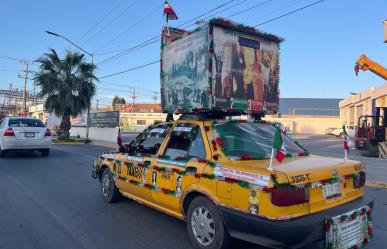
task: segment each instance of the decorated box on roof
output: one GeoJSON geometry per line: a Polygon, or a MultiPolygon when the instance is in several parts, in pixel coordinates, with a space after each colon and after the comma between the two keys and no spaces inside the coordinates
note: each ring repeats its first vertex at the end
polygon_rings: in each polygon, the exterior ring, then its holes
{"type": "Polygon", "coordinates": [[[263,110],[273,113],[277,110],[279,91],[279,45],[283,40],[275,35],[261,32],[253,27],[244,26],[221,18],[216,18],[202,24],[192,32],[173,28],[164,28],[163,32],[161,54],[161,101],[164,112],[190,112],[200,109],[223,110],[237,110],[250,113],[259,112],[263,110]]]}

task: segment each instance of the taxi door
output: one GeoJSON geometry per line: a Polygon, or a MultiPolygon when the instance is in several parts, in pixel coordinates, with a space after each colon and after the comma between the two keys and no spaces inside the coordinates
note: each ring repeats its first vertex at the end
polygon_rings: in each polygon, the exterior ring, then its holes
{"type": "Polygon", "coordinates": [[[163,123],[151,127],[147,129],[137,137],[131,148],[131,152],[119,155],[113,168],[114,173],[119,176],[116,180],[117,187],[122,191],[131,197],[151,201],[152,198],[151,193],[151,189],[147,187],[147,183],[152,175],[150,168],[154,163],[156,159],[156,155],[168,131],[172,124],[168,123],[163,123]]]}
{"type": "Polygon", "coordinates": [[[207,155],[206,151],[209,151],[209,146],[205,137],[203,126],[196,123],[180,122],[173,127],[169,137],[162,149],[159,156],[156,160],[152,172],[152,184],[157,191],[152,192],[153,202],[174,213],[180,214],[180,197],[186,188],[200,179],[194,175],[202,173],[206,165],[205,161],[209,159],[212,155],[207,155]]]}

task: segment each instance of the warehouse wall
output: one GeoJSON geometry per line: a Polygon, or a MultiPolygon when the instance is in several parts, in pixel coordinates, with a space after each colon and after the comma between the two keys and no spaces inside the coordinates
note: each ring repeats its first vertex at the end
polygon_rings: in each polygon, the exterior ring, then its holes
{"type": "Polygon", "coordinates": [[[283,125],[288,127],[292,130],[294,134],[325,134],[325,130],[328,128],[340,128],[340,116],[303,116],[295,115],[297,116],[289,115],[282,115],[280,118],[272,116],[265,117],[265,120],[282,123],[283,125]]]}
{"type": "MultiPolygon", "coordinates": [[[[90,127],[89,130],[89,139],[94,140],[110,142],[117,142],[117,140],[118,132],[119,128],[104,128],[90,127]]],[[[70,136],[75,136],[73,137],[79,136],[82,138],[86,138],[86,127],[72,127],[70,131],[70,136]]]]}

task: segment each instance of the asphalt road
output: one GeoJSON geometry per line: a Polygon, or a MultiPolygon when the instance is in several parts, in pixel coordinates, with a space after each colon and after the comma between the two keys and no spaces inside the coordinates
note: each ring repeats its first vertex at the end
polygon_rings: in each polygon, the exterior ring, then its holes
{"type": "MultiPolygon", "coordinates": [[[[138,248],[152,249],[191,248],[186,232],[185,223],[131,200],[127,200],[114,204],[109,204],[104,201],[100,192],[100,183],[89,176],[92,163],[98,153],[111,150],[103,147],[90,145],[55,145],[49,158],[43,158],[37,153],[10,154],[7,158],[0,158],[0,249],[58,249],[99,248],[103,249],[138,248]]],[[[236,240],[234,248],[257,248],[252,245],[236,240]]]]}
{"type": "MultiPolygon", "coordinates": [[[[340,158],[344,158],[343,140],[337,138],[333,136],[325,135],[295,135],[293,138],[298,141],[313,154],[321,156],[335,157],[340,158]]],[[[353,148],[350,151],[349,155],[349,159],[356,160],[363,162],[367,167],[367,180],[373,182],[382,182],[387,183],[387,160],[377,158],[363,157],[360,151],[353,148]]]]}
{"type": "MultiPolygon", "coordinates": [[[[35,153],[11,154],[8,158],[0,159],[0,249],[40,249],[99,248],[103,249],[138,248],[152,249],[191,248],[187,236],[184,222],[171,217],[128,199],[116,204],[109,204],[103,201],[98,182],[90,177],[91,164],[99,152],[111,150],[104,147],[89,145],[55,145],[50,156],[46,159],[35,153]]],[[[375,229],[375,238],[367,248],[386,248],[387,242],[387,190],[379,188],[367,188],[367,194],[376,199],[374,223],[375,229]]],[[[235,241],[232,248],[260,248],[245,242],[235,241]]]]}

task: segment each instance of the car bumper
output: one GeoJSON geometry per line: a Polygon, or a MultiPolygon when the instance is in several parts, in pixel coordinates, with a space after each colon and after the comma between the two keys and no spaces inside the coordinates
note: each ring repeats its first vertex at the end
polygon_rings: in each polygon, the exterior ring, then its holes
{"type": "Polygon", "coordinates": [[[232,237],[271,248],[324,248],[325,234],[323,226],[325,220],[338,215],[343,214],[367,205],[373,209],[373,200],[362,198],[330,209],[306,216],[288,220],[272,220],[247,214],[223,207],[220,207],[225,224],[229,232],[232,237]]]}
{"type": "Polygon", "coordinates": [[[51,148],[52,142],[52,138],[48,138],[36,139],[26,140],[8,139],[4,139],[2,143],[2,150],[26,150],[43,149],[47,149],[51,148]]]}

